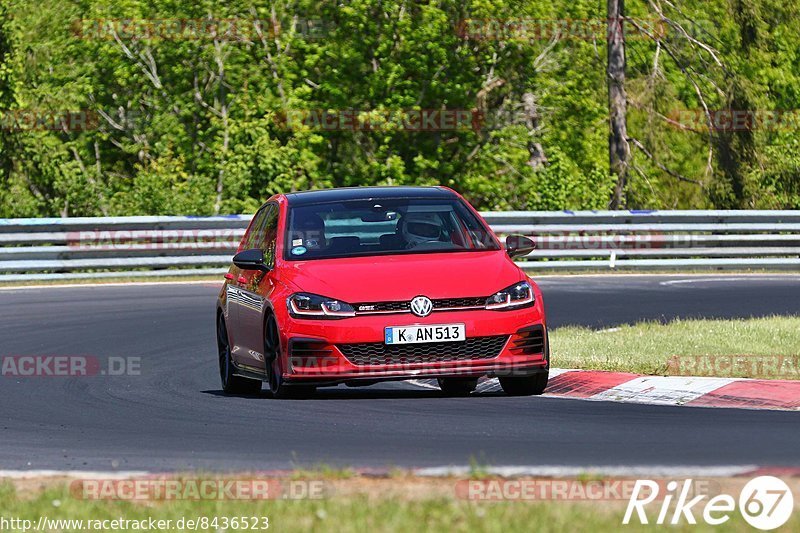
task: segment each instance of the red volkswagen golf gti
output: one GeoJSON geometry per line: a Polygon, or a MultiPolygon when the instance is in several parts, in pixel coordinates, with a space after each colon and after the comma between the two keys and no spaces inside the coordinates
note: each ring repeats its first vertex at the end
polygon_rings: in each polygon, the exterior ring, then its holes
{"type": "Polygon", "coordinates": [[[549,346],[541,290],[511,259],[531,252],[534,243],[524,236],[508,236],[504,248],[480,216],[458,193],[443,187],[360,187],[275,195],[258,210],[244,236],[220,294],[217,309],[217,336],[220,373],[224,392],[237,394],[256,393],[266,381],[274,398],[311,395],[318,386],[345,384],[352,386],[367,385],[386,380],[437,378],[441,390],[447,395],[467,395],[475,389],[480,376],[497,376],[505,393],[516,395],[542,394],[548,382],[549,346]]]}

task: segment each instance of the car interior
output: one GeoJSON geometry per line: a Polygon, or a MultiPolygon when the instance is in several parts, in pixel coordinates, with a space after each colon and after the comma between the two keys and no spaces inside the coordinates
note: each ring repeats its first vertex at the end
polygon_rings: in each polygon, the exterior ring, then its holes
{"type": "Polygon", "coordinates": [[[432,205],[413,205],[386,207],[376,206],[343,209],[341,204],[302,207],[293,213],[291,222],[289,256],[295,258],[333,257],[411,251],[443,251],[466,250],[481,247],[472,244],[477,241],[450,204],[432,205]]]}

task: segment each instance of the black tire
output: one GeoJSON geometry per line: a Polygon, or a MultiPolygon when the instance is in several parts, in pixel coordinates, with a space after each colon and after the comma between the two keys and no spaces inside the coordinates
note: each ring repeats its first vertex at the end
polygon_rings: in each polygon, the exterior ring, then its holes
{"type": "Polygon", "coordinates": [[[229,340],[224,319],[220,314],[217,324],[217,332],[218,354],[221,383],[223,391],[227,394],[242,395],[255,395],[261,392],[262,385],[262,381],[250,379],[235,375],[235,371],[232,359],[229,340]]]}
{"type": "Polygon", "coordinates": [[[281,351],[278,327],[274,317],[271,316],[267,318],[265,326],[265,358],[268,378],[269,388],[273,398],[278,399],[286,399],[293,398],[297,399],[306,398],[313,395],[316,391],[316,387],[312,385],[291,385],[285,382],[283,375],[281,351]]]}
{"type": "Polygon", "coordinates": [[[530,376],[522,377],[500,377],[499,380],[501,387],[506,394],[512,396],[521,396],[540,395],[545,391],[548,381],[549,372],[541,372],[530,376]]]}
{"type": "Polygon", "coordinates": [[[448,396],[459,397],[467,396],[477,388],[478,378],[438,378],[438,384],[443,393],[448,396]]]}

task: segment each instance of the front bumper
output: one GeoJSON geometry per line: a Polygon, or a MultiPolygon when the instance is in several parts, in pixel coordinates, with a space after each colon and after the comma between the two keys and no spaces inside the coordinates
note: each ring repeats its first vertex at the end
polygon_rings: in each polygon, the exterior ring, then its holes
{"type": "MultiPolygon", "coordinates": [[[[548,339],[543,315],[538,305],[533,307],[508,311],[475,310],[465,311],[436,312],[423,319],[409,314],[394,314],[362,316],[339,320],[306,320],[289,318],[287,326],[283,331],[286,359],[284,378],[287,382],[318,383],[333,383],[441,377],[524,376],[547,371],[549,363],[548,339]],[[467,340],[482,337],[506,337],[500,344],[501,349],[485,354],[471,353],[469,357],[456,360],[438,360],[428,357],[425,362],[410,362],[406,361],[377,364],[354,364],[345,354],[342,345],[365,344],[376,345],[384,341],[384,328],[394,326],[452,324],[465,323],[467,340]],[[525,349],[525,340],[532,330],[541,333],[541,349],[525,349]]],[[[437,343],[443,351],[458,343],[437,343]]]]}

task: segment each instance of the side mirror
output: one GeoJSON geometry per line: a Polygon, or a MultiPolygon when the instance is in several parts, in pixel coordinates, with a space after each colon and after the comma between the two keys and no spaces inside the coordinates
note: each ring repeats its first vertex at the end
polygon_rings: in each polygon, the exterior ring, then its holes
{"type": "Polygon", "coordinates": [[[244,270],[256,270],[266,272],[270,270],[266,264],[263,252],[259,249],[248,249],[237,253],[233,258],[233,263],[238,267],[244,270]]]}
{"type": "Polygon", "coordinates": [[[532,252],[537,247],[534,241],[528,237],[520,235],[508,235],[506,238],[505,245],[506,251],[511,258],[525,256],[532,252]]]}

